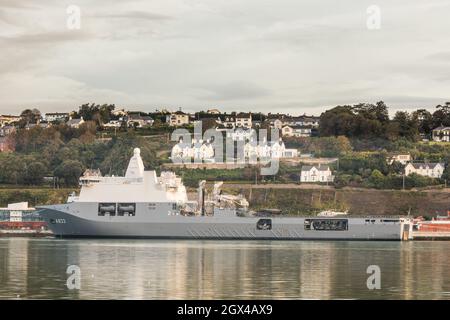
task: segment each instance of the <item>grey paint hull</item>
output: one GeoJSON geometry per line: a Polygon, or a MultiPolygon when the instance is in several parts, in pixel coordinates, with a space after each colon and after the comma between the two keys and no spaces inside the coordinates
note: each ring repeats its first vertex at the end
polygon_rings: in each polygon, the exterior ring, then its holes
{"type": "Polygon", "coordinates": [[[405,237],[404,223],[382,223],[380,219],[375,223],[367,223],[364,218],[348,218],[348,229],[340,231],[305,230],[305,218],[289,218],[271,217],[272,225],[272,230],[258,230],[256,226],[261,217],[241,217],[230,215],[207,217],[198,216],[194,217],[178,216],[156,216],[150,221],[134,221],[127,217],[106,217],[102,220],[90,219],[56,209],[42,208],[40,212],[53,232],[57,237],[95,237],[118,238],[166,238],[189,239],[252,239],[259,240],[263,239],[280,240],[400,240],[405,237]]]}

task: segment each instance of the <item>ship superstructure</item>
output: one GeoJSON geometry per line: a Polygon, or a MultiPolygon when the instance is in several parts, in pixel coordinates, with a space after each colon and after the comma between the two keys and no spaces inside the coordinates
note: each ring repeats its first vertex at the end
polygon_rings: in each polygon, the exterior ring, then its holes
{"type": "Polygon", "coordinates": [[[80,178],[81,190],[79,196],[71,195],[66,204],[39,207],[40,212],[56,236],[63,237],[111,237],[136,238],[226,239],[340,239],[363,240],[406,240],[410,238],[410,221],[406,218],[355,218],[338,215],[318,217],[309,217],[257,216],[248,210],[249,204],[242,195],[228,195],[221,192],[221,181],[215,184],[211,193],[207,194],[204,181],[199,182],[198,201],[189,201],[186,189],[181,180],[172,172],[163,172],[158,177],[155,171],[145,171],[139,150],[135,148],[124,177],[104,177],[98,172],[89,172],[80,178]]]}

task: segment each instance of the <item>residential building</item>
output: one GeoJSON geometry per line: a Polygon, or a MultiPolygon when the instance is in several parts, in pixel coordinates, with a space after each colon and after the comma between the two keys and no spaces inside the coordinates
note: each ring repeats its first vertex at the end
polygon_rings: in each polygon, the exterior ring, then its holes
{"type": "Polygon", "coordinates": [[[171,126],[180,126],[190,124],[189,115],[181,111],[177,111],[168,115],[166,115],[166,122],[171,126]]]}
{"type": "Polygon", "coordinates": [[[320,117],[310,116],[306,116],[306,115],[294,117],[288,115],[282,114],[273,115],[275,114],[269,114],[268,119],[269,124],[272,128],[276,128],[281,130],[284,126],[297,127],[301,127],[313,129],[317,129],[319,127],[319,123],[320,117]]]}
{"type": "Polygon", "coordinates": [[[254,128],[260,128],[262,124],[262,121],[260,120],[252,120],[252,124],[254,128]]]}
{"type": "Polygon", "coordinates": [[[103,127],[108,128],[120,128],[122,123],[122,121],[116,120],[110,120],[112,121],[107,122],[109,123],[103,124],[103,127]]]}
{"type": "Polygon", "coordinates": [[[445,168],[445,164],[443,163],[408,163],[405,168],[405,175],[408,176],[414,173],[422,176],[426,176],[432,178],[439,178],[441,177],[443,173],[445,168]]]}
{"type": "Polygon", "coordinates": [[[0,115],[0,127],[14,123],[19,121],[21,118],[20,116],[8,115],[0,115]]]}
{"type": "Polygon", "coordinates": [[[434,129],[433,129],[432,133],[432,137],[433,141],[440,142],[450,142],[450,127],[441,126],[434,129]]]}
{"type": "Polygon", "coordinates": [[[69,120],[69,113],[61,113],[55,112],[57,113],[46,113],[44,119],[48,122],[54,122],[58,121],[59,122],[63,122],[67,121],[68,118],[69,120]]]}
{"type": "Polygon", "coordinates": [[[404,153],[406,154],[389,154],[387,157],[387,163],[391,165],[394,161],[397,162],[401,163],[402,165],[406,165],[407,163],[411,161],[411,155],[408,153],[404,153]]]}
{"type": "Polygon", "coordinates": [[[299,126],[302,126],[314,128],[318,128],[319,126],[320,117],[313,116],[309,116],[303,115],[304,116],[296,117],[295,120],[295,124],[299,126]]]}
{"type": "Polygon", "coordinates": [[[220,127],[234,129],[236,124],[235,117],[231,116],[225,116],[223,119],[223,120],[219,118],[217,121],[220,127]]]}
{"type": "Polygon", "coordinates": [[[300,181],[303,182],[332,182],[334,181],[334,177],[331,170],[329,166],[325,165],[312,165],[314,166],[308,165],[304,165],[301,169],[300,181]]]}
{"type": "Polygon", "coordinates": [[[236,115],[235,119],[236,123],[236,127],[252,128],[252,117],[251,113],[240,113],[236,115]]]}
{"type": "Polygon", "coordinates": [[[74,119],[70,117],[68,121],[66,123],[69,127],[73,128],[77,128],[85,122],[82,116],[78,119],[74,119]]]}
{"type": "Polygon", "coordinates": [[[29,130],[33,128],[38,127],[45,129],[46,129],[52,126],[52,124],[47,122],[39,122],[38,124],[30,123],[26,124],[24,128],[25,130],[29,130]]]}
{"type": "Polygon", "coordinates": [[[283,125],[283,121],[280,119],[276,119],[271,122],[271,126],[276,129],[282,129],[283,125]]]}
{"type": "Polygon", "coordinates": [[[216,129],[219,131],[226,131],[226,138],[232,139],[234,141],[248,141],[253,137],[257,138],[256,137],[256,132],[255,130],[251,128],[242,127],[238,127],[234,129],[224,129],[226,130],[216,129]]]}
{"type": "Polygon", "coordinates": [[[127,118],[126,116],[127,126],[130,127],[137,126],[135,127],[142,128],[148,126],[152,126],[154,122],[154,121],[151,117],[147,116],[142,116],[139,114],[128,114],[127,118]]]}
{"type": "Polygon", "coordinates": [[[197,161],[214,162],[214,149],[212,143],[208,140],[204,141],[200,139],[192,139],[191,142],[184,142],[182,137],[180,137],[179,142],[172,148],[171,155],[171,159],[175,162],[192,162],[192,160],[197,161]]]}
{"type": "Polygon", "coordinates": [[[298,156],[298,149],[287,149],[281,138],[279,141],[273,142],[267,142],[266,139],[263,140],[258,143],[257,141],[252,139],[244,145],[244,154],[245,158],[251,160],[255,161],[258,159],[266,160],[269,159],[292,158],[298,156]]]}
{"type": "Polygon", "coordinates": [[[310,127],[298,126],[284,126],[281,131],[283,137],[310,137],[312,133],[312,129],[310,127]]]}
{"type": "Polygon", "coordinates": [[[217,109],[208,109],[207,112],[209,114],[221,114],[221,112],[217,109]]]}
{"type": "Polygon", "coordinates": [[[123,109],[119,109],[121,110],[114,110],[111,112],[113,116],[120,118],[122,118],[126,116],[127,116],[128,112],[123,109]]]}
{"type": "Polygon", "coordinates": [[[0,136],[6,136],[15,132],[16,130],[15,126],[10,125],[6,125],[0,128],[0,136]]]}

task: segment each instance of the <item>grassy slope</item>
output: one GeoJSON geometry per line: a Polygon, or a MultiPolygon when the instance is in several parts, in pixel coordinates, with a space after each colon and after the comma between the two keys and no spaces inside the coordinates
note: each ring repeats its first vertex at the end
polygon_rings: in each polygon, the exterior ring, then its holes
{"type": "MultiPolygon", "coordinates": [[[[234,194],[242,192],[249,201],[252,209],[269,208],[281,208],[285,214],[307,214],[326,209],[347,210],[354,215],[402,215],[407,214],[410,208],[412,215],[434,216],[438,214],[444,215],[450,208],[450,191],[446,190],[424,191],[398,191],[363,189],[342,189],[298,188],[286,186],[285,188],[253,188],[249,185],[240,185],[229,186],[225,185],[223,188],[225,192],[234,194]]],[[[0,207],[5,207],[8,203],[28,201],[30,206],[45,204],[64,203],[70,193],[76,189],[25,188],[24,188],[0,188],[0,207]]],[[[191,197],[195,197],[195,189],[191,187],[191,197]]]]}

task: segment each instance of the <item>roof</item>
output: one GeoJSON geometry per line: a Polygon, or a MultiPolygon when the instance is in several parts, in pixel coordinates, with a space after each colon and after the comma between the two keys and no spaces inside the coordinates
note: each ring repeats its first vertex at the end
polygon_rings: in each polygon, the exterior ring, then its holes
{"type": "Polygon", "coordinates": [[[309,126],[293,125],[284,125],[283,128],[288,127],[289,127],[295,130],[302,129],[306,129],[311,130],[311,127],[309,126]]]}
{"type": "Polygon", "coordinates": [[[415,169],[426,168],[434,169],[437,165],[442,165],[440,166],[445,167],[445,164],[443,163],[410,163],[407,165],[412,165],[415,169]]]}
{"type": "Polygon", "coordinates": [[[73,125],[81,123],[84,120],[80,118],[81,119],[71,119],[67,121],[67,125],[73,125]]]}
{"type": "Polygon", "coordinates": [[[433,129],[433,131],[438,130],[450,130],[450,127],[442,126],[438,126],[440,127],[435,127],[437,128],[433,129]]]}
{"type": "Polygon", "coordinates": [[[62,115],[66,116],[64,115],[69,115],[69,113],[63,112],[62,113],[58,112],[53,112],[51,113],[45,113],[45,115],[62,115]]]}
{"type": "Polygon", "coordinates": [[[20,116],[16,115],[0,115],[0,117],[7,118],[22,118],[20,116]]]}
{"type": "Polygon", "coordinates": [[[149,116],[142,116],[139,114],[129,114],[128,116],[128,120],[140,120],[149,121],[154,120],[149,116]]]}
{"type": "Polygon", "coordinates": [[[319,171],[326,171],[330,170],[329,166],[320,166],[322,165],[317,166],[313,165],[314,166],[308,165],[303,165],[301,169],[301,171],[309,171],[313,168],[315,168],[319,171]]]}
{"type": "Polygon", "coordinates": [[[238,114],[237,113],[236,118],[249,118],[251,117],[251,113],[246,113],[242,112],[238,114]]]}

